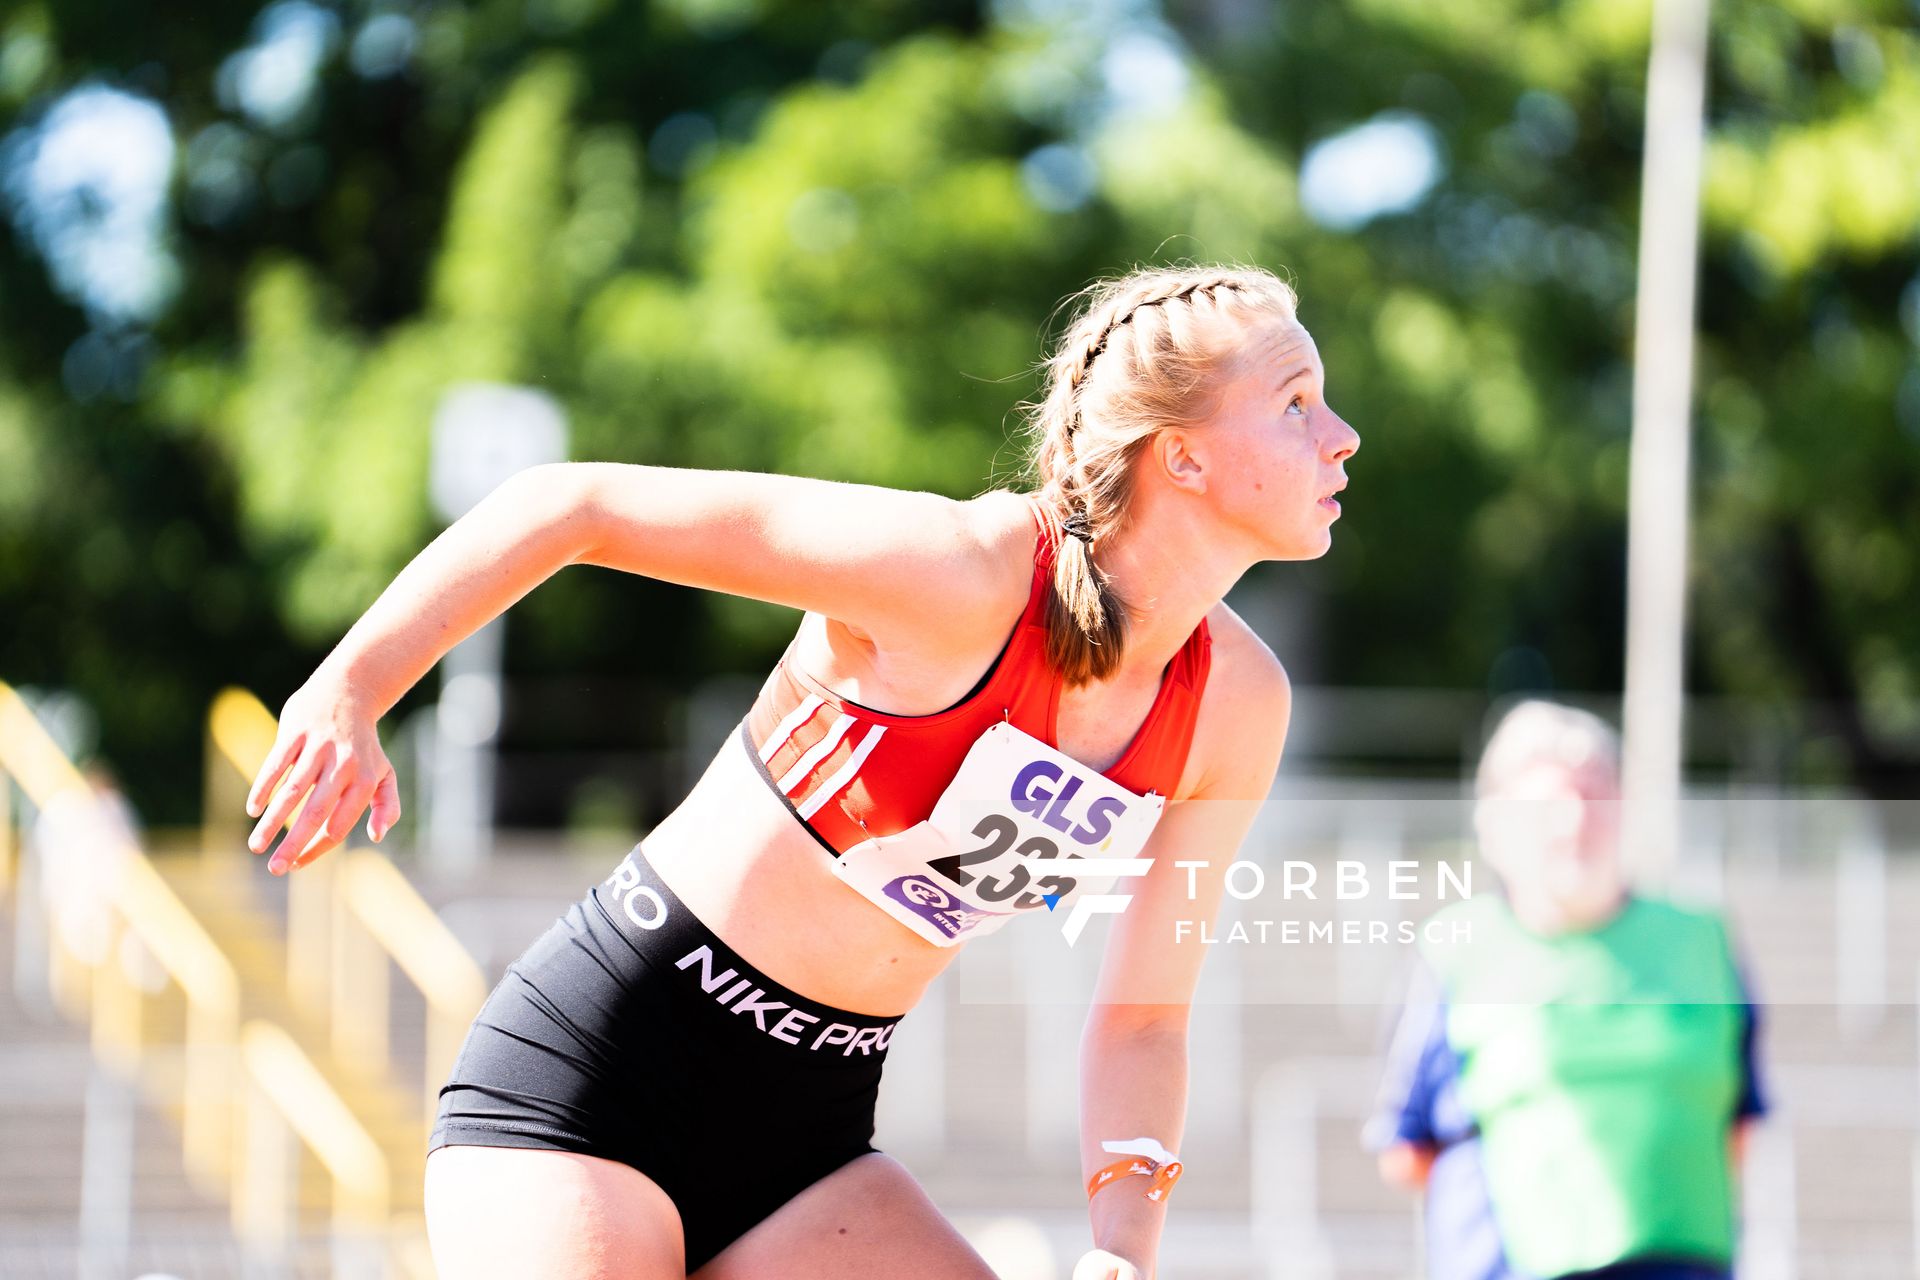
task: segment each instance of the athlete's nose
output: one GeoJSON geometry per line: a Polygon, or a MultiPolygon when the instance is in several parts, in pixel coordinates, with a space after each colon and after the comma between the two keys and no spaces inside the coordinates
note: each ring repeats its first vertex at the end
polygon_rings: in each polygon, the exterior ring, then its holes
{"type": "Polygon", "coordinates": [[[1338,424],[1338,430],[1333,433],[1330,442],[1332,448],[1328,455],[1328,460],[1332,462],[1343,462],[1355,454],[1360,446],[1361,438],[1347,421],[1335,414],[1335,419],[1338,424]]]}

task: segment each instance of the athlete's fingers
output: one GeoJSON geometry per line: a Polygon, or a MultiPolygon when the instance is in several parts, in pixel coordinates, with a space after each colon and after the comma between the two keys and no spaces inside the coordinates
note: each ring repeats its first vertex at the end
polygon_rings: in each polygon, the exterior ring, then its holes
{"type": "Polygon", "coordinates": [[[272,842],[274,835],[288,819],[303,796],[322,774],[332,758],[332,746],[323,741],[301,756],[287,773],[277,792],[273,792],[265,812],[247,841],[249,846],[255,853],[264,852],[272,842]]]}
{"type": "Polygon", "coordinates": [[[331,811],[332,805],[322,803],[321,790],[317,786],[308,803],[273,854],[269,864],[269,871],[276,875],[290,872],[304,860],[303,855],[312,850],[316,843],[325,840],[325,814],[331,811]]]}
{"type": "Polygon", "coordinates": [[[322,833],[329,844],[338,844],[349,836],[361,813],[365,811],[375,792],[377,778],[361,774],[347,787],[322,828],[322,833]]]}
{"type": "Polygon", "coordinates": [[[326,762],[326,747],[324,743],[313,743],[300,754],[262,796],[263,812],[248,839],[248,845],[256,852],[264,851],[295,809],[305,793],[322,771],[326,762]]]}
{"type": "MultiPolygon", "coordinates": [[[[310,838],[300,852],[284,861],[278,861],[269,869],[282,873],[290,873],[307,865],[338,846],[339,840],[331,836],[327,827],[323,827],[310,838]]],[[[345,806],[336,806],[336,812],[345,806]]]]}
{"type": "Polygon", "coordinates": [[[368,838],[377,843],[397,822],[401,814],[396,772],[389,766],[380,778],[376,787],[368,823],[368,838]]]}
{"type": "Polygon", "coordinates": [[[246,811],[249,816],[260,816],[270,795],[274,792],[275,786],[289,763],[297,758],[306,741],[305,730],[295,729],[279,735],[251,785],[246,802],[246,811]]]}
{"type": "Polygon", "coordinates": [[[296,854],[304,849],[307,842],[329,817],[340,796],[352,780],[350,769],[342,768],[333,770],[319,780],[287,835],[283,838],[270,863],[270,871],[280,874],[290,866],[296,854]]]}
{"type": "Polygon", "coordinates": [[[287,865],[287,870],[298,869],[338,846],[349,835],[374,791],[372,780],[358,779],[346,789],[320,827],[287,865]]]}

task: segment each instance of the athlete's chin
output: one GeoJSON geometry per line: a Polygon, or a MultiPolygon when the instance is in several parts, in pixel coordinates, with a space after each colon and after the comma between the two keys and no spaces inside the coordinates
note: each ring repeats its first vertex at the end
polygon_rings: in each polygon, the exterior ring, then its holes
{"type": "Polygon", "coordinates": [[[1282,546],[1271,558],[1276,560],[1297,561],[1315,560],[1324,557],[1332,547],[1332,537],[1330,528],[1324,526],[1316,530],[1299,533],[1284,540],[1282,546]]]}

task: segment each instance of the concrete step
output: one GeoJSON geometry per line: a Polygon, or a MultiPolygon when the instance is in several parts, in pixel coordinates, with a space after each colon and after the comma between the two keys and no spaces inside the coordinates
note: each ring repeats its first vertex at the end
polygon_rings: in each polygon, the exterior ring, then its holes
{"type": "MultiPolygon", "coordinates": [[[[83,1248],[77,1223],[61,1219],[21,1222],[0,1218],[0,1275],[12,1280],[70,1280],[87,1274],[116,1277],[162,1276],[188,1280],[242,1280],[264,1273],[259,1267],[249,1268],[241,1245],[232,1235],[223,1216],[141,1215],[132,1222],[125,1253],[108,1252],[98,1243],[91,1252],[94,1270],[87,1270],[90,1251],[83,1248]]],[[[296,1242],[285,1269],[273,1273],[288,1280],[327,1280],[334,1275],[329,1243],[317,1234],[296,1242]]]]}

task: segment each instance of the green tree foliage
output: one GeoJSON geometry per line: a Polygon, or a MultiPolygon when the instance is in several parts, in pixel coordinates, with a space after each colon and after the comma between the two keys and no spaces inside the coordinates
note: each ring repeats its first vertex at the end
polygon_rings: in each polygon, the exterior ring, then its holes
{"type": "MultiPolygon", "coordinates": [[[[1414,112],[1437,129],[1449,173],[1420,207],[1346,236],[1304,231],[1290,246],[1345,411],[1368,435],[1343,536],[1362,545],[1333,616],[1349,680],[1501,684],[1503,653],[1537,656],[1522,668],[1566,687],[1618,687],[1635,235],[1649,4],[1608,0],[1543,7],[1518,0],[1465,6],[1358,0],[1349,6],[1276,8],[1262,38],[1223,38],[1196,14],[1188,30],[1230,94],[1234,116],[1286,154],[1380,111],[1414,112]],[[1370,75],[1324,75],[1316,69],[1363,57],[1370,75]]],[[[1920,47],[1908,5],[1715,0],[1710,63],[1695,446],[1691,688],[1766,700],[1814,699],[1829,708],[1803,758],[1775,763],[1792,776],[1847,776],[1883,793],[1910,787],[1920,711],[1920,615],[1911,608],[1920,540],[1920,278],[1914,275],[1920,168],[1920,47]]]]}

